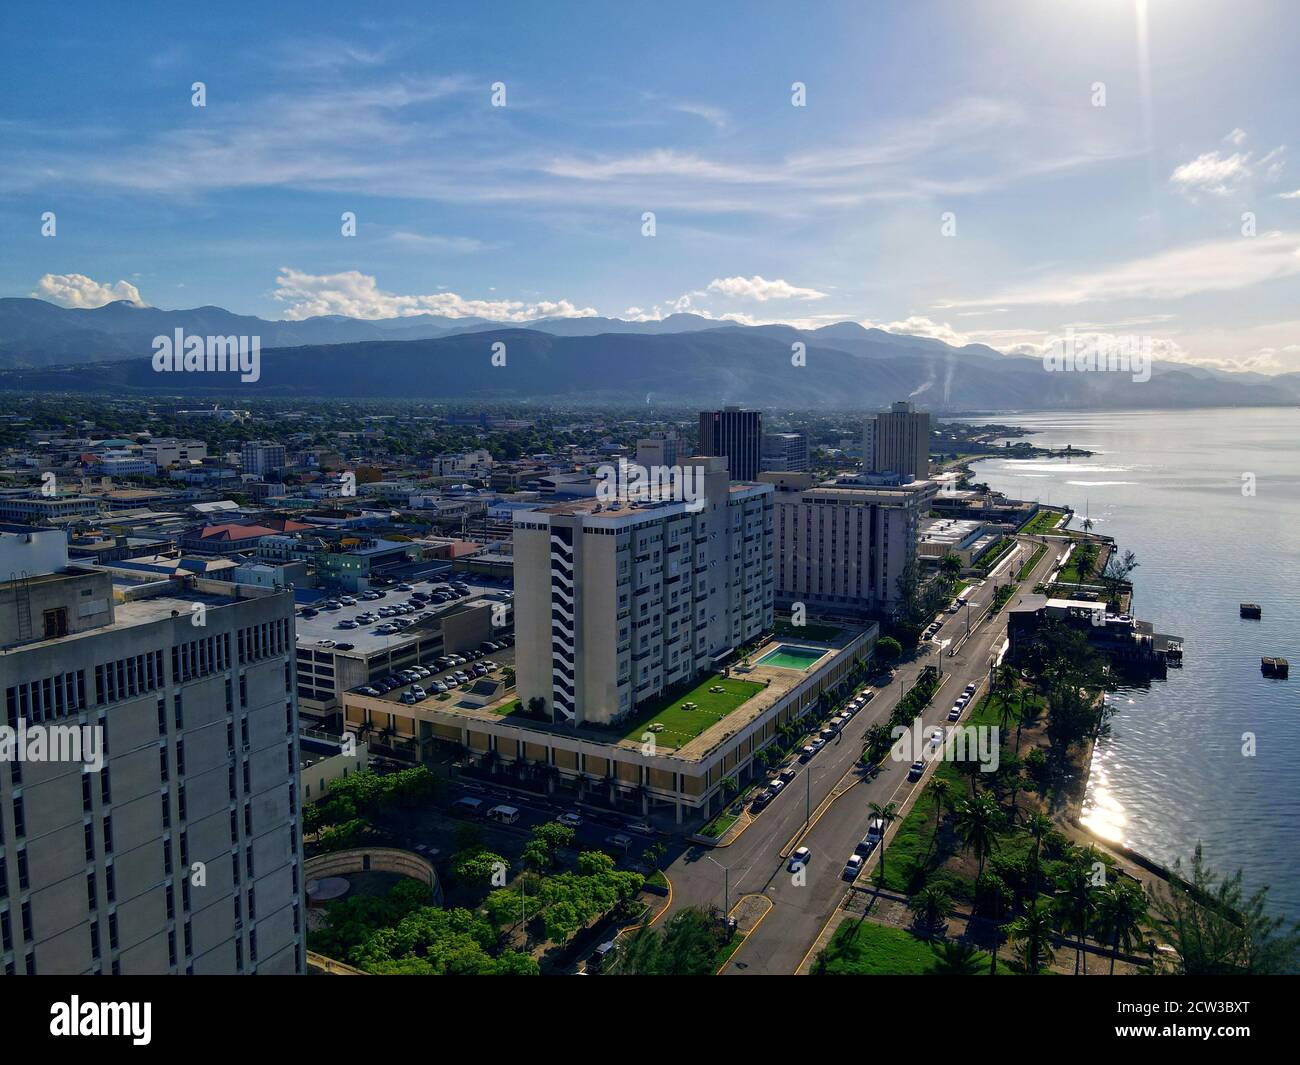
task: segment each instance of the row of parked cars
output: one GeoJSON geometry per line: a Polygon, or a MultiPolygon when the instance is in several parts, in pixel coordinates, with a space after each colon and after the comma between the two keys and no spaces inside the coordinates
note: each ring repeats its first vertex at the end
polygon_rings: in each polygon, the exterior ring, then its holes
{"type": "MultiPolygon", "coordinates": [[[[798,764],[805,764],[838,735],[842,729],[874,696],[874,690],[867,688],[861,691],[804,746],[798,751],[798,764]]],[[[790,762],[783,767],[776,777],[769,781],[765,789],[759,792],[751,802],[751,811],[761,811],[794,779],[798,770],[795,762],[790,762]]]]}

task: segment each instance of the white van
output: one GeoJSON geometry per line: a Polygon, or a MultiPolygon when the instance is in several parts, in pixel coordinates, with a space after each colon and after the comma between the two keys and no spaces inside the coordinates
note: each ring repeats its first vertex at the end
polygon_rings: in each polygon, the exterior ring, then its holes
{"type": "Polygon", "coordinates": [[[507,805],[497,805],[487,811],[486,817],[491,820],[507,825],[511,825],[519,821],[520,813],[518,809],[507,805]]]}
{"type": "Polygon", "coordinates": [[[483,805],[483,801],[479,799],[466,796],[457,800],[452,805],[452,811],[463,816],[478,816],[482,809],[483,805]]]}

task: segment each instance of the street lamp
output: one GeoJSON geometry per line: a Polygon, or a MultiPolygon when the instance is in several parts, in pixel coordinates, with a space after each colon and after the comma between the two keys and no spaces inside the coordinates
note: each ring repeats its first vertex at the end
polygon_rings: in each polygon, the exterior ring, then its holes
{"type": "Polygon", "coordinates": [[[723,914],[724,920],[729,914],[729,871],[728,867],[722,865],[715,860],[709,855],[705,854],[704,857],[724,872],[724,909],[723,914]]]}

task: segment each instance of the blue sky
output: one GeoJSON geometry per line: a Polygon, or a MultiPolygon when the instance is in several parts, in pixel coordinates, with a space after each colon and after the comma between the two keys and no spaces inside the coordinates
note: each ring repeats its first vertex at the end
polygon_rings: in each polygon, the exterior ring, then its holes
{"type": "Polygon", "coordinates": [[[1230,369],[1300,371],[1300,42],[1293,7],[1279,0],[1003,0],[897,3],[658,3],[641,11],[613,4],[496,3],[487,4],[133,5],[7,5],[0,25],[0,293],[86,306],[125,296],[166,308],[212,304],[273,318],[339,313],[376,317],[426,312],[514,319],[575,312],[651,318],[685,309],[721,318],[818,324],[843,319],[1010,350],[1036,351],[1067,329],[1153,336],[1158,354],[1230,369]],[[357,236],[340,234],[342,212],[356,212],[357,236]],[[207,106],[191,106],[193,82],[206,83],[207,106]],[[57,236],[41,236],[41,215],[55,212],[57,236]],[[506,106],[491,106],[494,82],[505,83],[506,106]],[[806,106],[792,106],[793,83],[806,85],[806,106]],[[642,235],[644,212],[655,213],[655,236],[642,235]]]}

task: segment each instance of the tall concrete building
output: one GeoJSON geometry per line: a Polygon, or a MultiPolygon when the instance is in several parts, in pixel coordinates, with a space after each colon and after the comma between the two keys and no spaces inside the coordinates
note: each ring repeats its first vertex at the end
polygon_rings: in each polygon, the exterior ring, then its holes
{"type": "Polygon", "coordinates": [[[238,600],[189,588],[151,597],[116,594],[108,572],[69,564],[62,532],[0,525],[0,573],[18,575],[0,583],[0,683],[5,715],[0,733],[0,954],[6,974],[300,974],[305,972],[305,913],[297,772],[299,753],[294,675],[294,616],[291,592],[238,600]]]}
{"type": "Polygon", "coordinates": [[[788,432],[784,433],[768,433],[763,436],[761,461],[762,471],[805,472],[809,467],[809,449],[806,435],[801,432],[788,432]]]}
{"type": "Polygon", "coordinates": [[[754,481],[761,469],[762,416],[760,411],[743,409],[732,406],[721,410],[701,412],[699,416],[699,454],[709,456],[724,456],[728,459],[731,480],[754,481]]]}
{"type": "Polygon", "coordinates": [[[907,475],[917,480],[926,480],[929,475],[930,413],[917,411],[911,402],[895,402],[887,412],[879,412],[868,417],[864,428],[863,443],[863,468],[865,473],[893,473],[907,475]]]}
{"type": "Polygon", "coordinates": [[[628,714],[639,704],[697,675],[730,650],[771,629],[775,586],[772,551],[773,486],[730,483],[725,461],[718,457],[692,457],[683,464],[701,487],[695,503],[672,499],[668,493],[644,502],[580,500],[520,513],[514,520],[516,658],[518,694],[526,706],[538,698],[554,722],[609,724],[628,714]]]}
{"type": "Polygon", "coordinates": [[[244,443],[241,454],[241,472],[264,478],[287,466],[287,455],[285,446],[273,442],[261,441],[252,441],[244,443]]]}
{"type": "Polygon", "coordinates": [[[855,616],[888,616],[897,606],[900,599],[898,581],[908,564],[916,560],[919,525],[938,489],[934,482],[879,478],[881,483],[839,481],[815,486],[810,475],[767,473],[761,479],[775,484],[775,552],[778,602],[785,606],[801,601],[811,610],[855,616]]]}
{"type": "Polygon", "coordinates": [[[674,466],[678,461],[679,440],[674,432],[669,431],[646,438],[637,440],[636,462],[641,466],[646,468],[674,466]]]}

